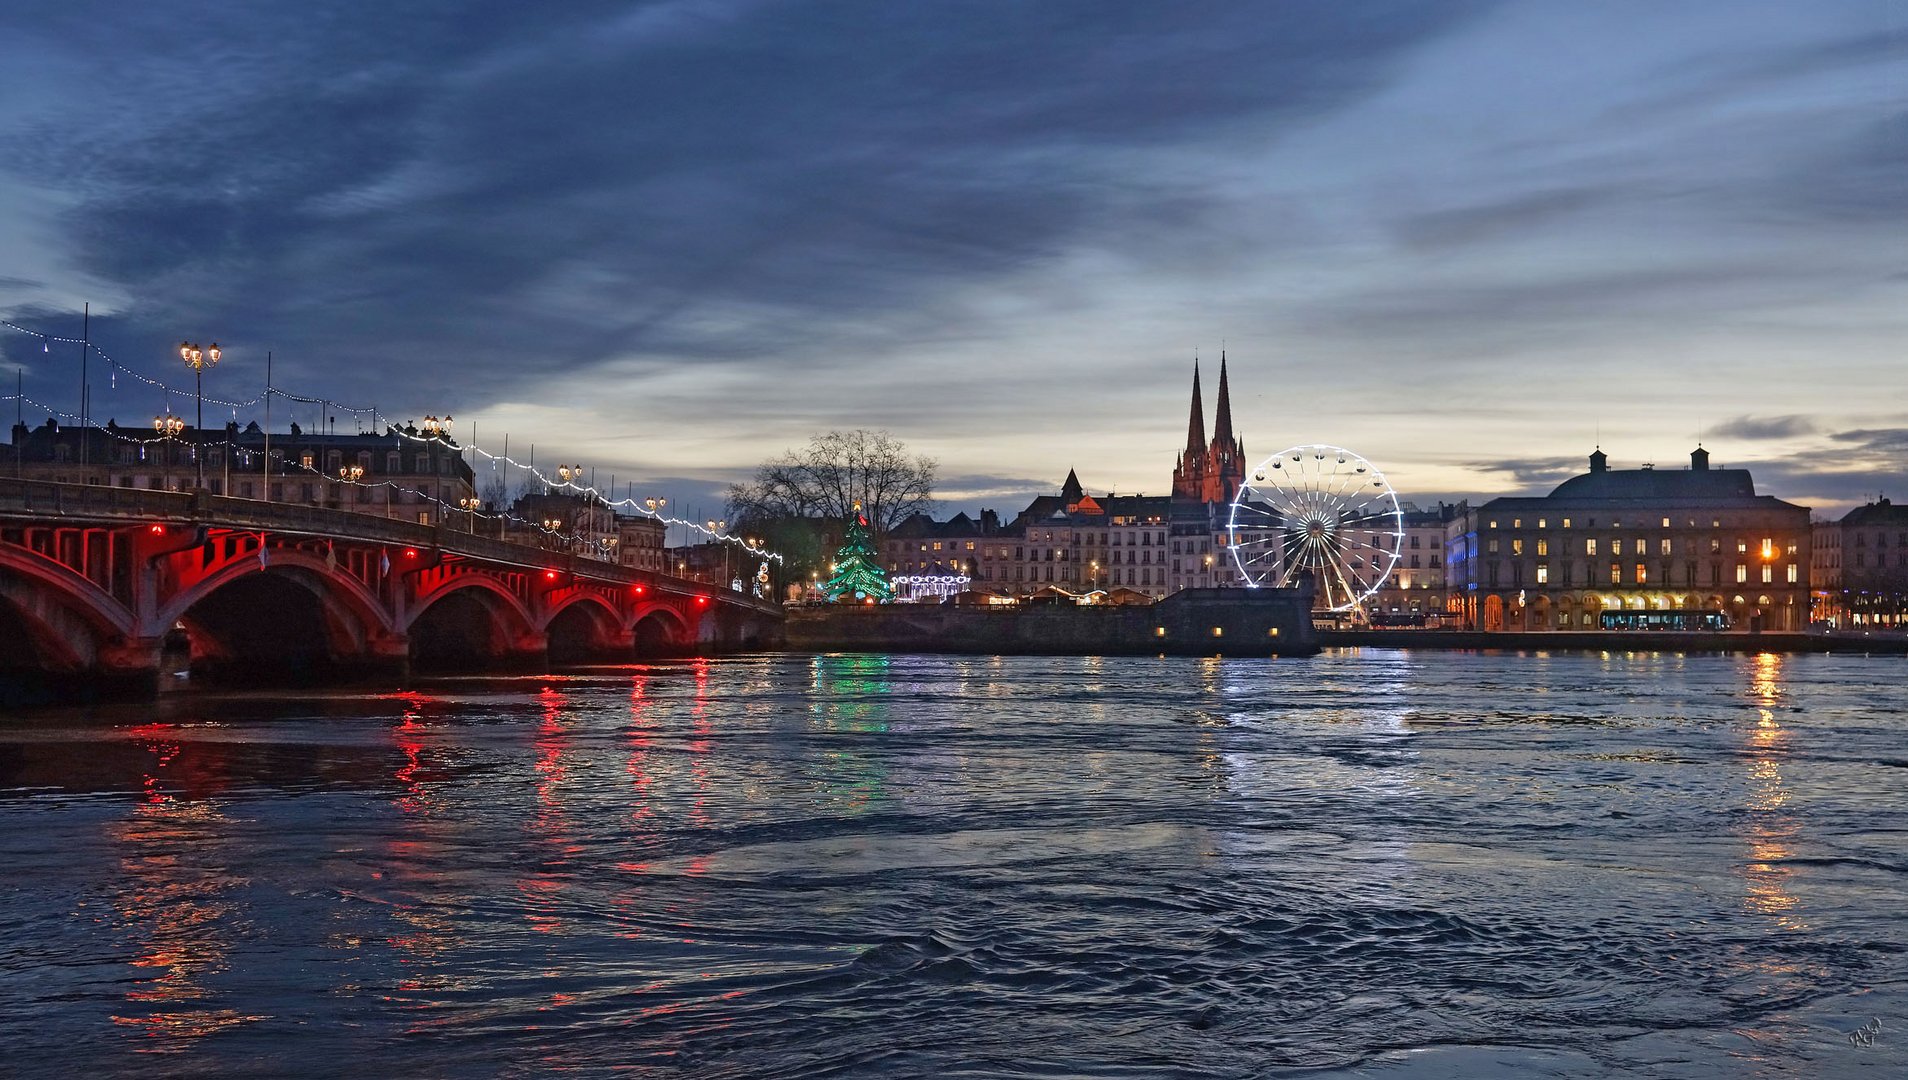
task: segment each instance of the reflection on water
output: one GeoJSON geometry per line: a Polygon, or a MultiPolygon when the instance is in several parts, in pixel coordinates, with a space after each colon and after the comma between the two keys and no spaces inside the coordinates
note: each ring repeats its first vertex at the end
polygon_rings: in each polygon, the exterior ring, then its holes
{"type": "Polygon", "coordinates": [[[1746,827],[1750,858],[1743,871],[1747,885],[1747,905],[1754,911],[1770,917],[1776,927],[1796,931],[1809,929],[1799,912],[1799,900],[1789,891],[1793,870],[1788,863],[1796,854],[1795,841],[1801,825],[1784,810],[1792,798],[1784,785],[1779,763],[1786,757],[1790,733],[1777,721],[1776,710],[1781,698],[1782,656],[1763,652],[1752,659],[1750,692],[1757,716],[1747,733],[1748,791],[1746,827]]]}
{"type": "Polygon", "coordinates": [[[823,655],[812,658],[812,703],[809,709],[814,729],[830,736],[824,758],[828,765],[824,774],[825,792],[834,810],[852,814],[864,813],[882,799],[885,755],[877,738],[888,730],[890,693],[889,670],[893,658],[883,655],[823,655]],[[863,738],[838,738],[844,734],[863,738]]]}
{"type": "MultiPolygon", "coordinates": [[[[210,804],[186,802],[157,792],[155,785],[125,820],[108,825],[107,838],[120,852],[118,891],[114,904],[121,932],[134,943],[135,954],[130,962],[136,973],[124,995],[124,1007],[112,1020],[139,1035],[141,1052],[177,1053],[186,1049],[191,1041],[261,1017],[215,1001],[207,980],[226,970],[234,914],[227,894],[245,882],[222,869],[216,861],[226,817],[210,804]]],[[[177,758],[177,744],[154,743],[162,767],[177,758]]]]}
{"type": "Polygon", "coordinates": [[[1864,1063],[1828,1032],[1907,1024],[1899,797],[1908,691],[1861,657],[1413,654],[1368,650],[1305,661],[868,656],[754,657],[429,683],[407,693],[173,697],[149,711],[37,717],[0,730],[0,852],[13,882],[0,915],[0,1057],[11,1071],[139,1074],[158,1051],[166,1074],[329,1074],[348,1061],[387,1075],[629,1071],[703,1077],[993,1074],[1258,1076],[1281,1070],[1359,1070],[1361,1075],[1569,1075],[1845,1075],[1864,1063]]]}

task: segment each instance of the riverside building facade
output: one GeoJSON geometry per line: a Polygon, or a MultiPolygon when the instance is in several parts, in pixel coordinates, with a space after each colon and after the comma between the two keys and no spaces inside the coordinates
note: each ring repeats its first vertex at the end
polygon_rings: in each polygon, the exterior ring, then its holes
{"type": "Polygon", "coordinates": [[[1613,629],[1682,629],[1800,631],[1808,624],[1812,537],[1807,508],[1756,493],[1748,470],[1711,468],[1708,453],[1698,447],[1687,470],[1611,469],[1601,449],[1591,455],[1589,472],[1565,481],[1545,497],[1494,499],[1456,514],[1445,534],[1448,610],[1461,625],[1485,631],[1559,631],[1613,629]]]}
{"type": "Polygon", "coordinates": [[[202,462],[206,490],[211,494],[324,507],[427,523],[461,523],[475,494],[473,473],[460,447],[453,440],[420,436],[414,431],[341,435],[305,432],[296,425],[269,438],[269,477],[266,434],[256,423],[203,430],[184,425],[162,436],[151,429],[123,428],[110,421],[105,427],[67,428],[50,419],[39,427],[13,426],[11,446],[0,447],[0,467],[11,466],[21,478],[153,490],[190,491],[196,486],[202,462]]]}
{"type": "Polygon", "coordinates": [[[1809,569],[1815,620],[1834,630],[1898,630],[1908,626],[1908,505],[1897,505],[1884,497],[1849,512],[1837,521],[1818,523],[1813,527],[1814,549],[1809,569]]]}

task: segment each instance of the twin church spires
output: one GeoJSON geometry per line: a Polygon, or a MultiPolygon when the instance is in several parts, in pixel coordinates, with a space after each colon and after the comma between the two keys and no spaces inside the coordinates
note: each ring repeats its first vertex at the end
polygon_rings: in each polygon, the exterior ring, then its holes
{"type": "Polygon", "coordinates": [[[1223,351],[1213,437],[1208,444],[1204,434],[1203,405],[1198,361],[1195,366],[1187,443],[1176,464],[1173,482],[1173,498],[1209,504],[1230,503],[1244,479],[1244,452],[1242,442],[1233,433],[1225,355],[1223,351]]]}

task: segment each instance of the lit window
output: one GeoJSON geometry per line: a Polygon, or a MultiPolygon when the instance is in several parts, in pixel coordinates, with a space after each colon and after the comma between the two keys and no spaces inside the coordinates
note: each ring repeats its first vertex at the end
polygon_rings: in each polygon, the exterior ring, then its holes
{"type": "Polygon", "coordinates": [[[1610,564],[1610,584],[1621,584],[1621,564],[1614,562],[1610,564]]]}
{"type": "Polygon", "coordinates": [[[1747,565],[1738,563],[1736,567],[1736,579],[1737,583],[1746,583],[1748,579],[1747,574],[1747,565]]]}
{"type": "Polygon", "coordinates": [[[1769,565],[1764,565],[1761,569],[1761,579],[1764,584],[1773,583],[1773,567],[1769,565]]]}
{"type": "Polygon", "coordinates": [[[1660,542],[1660,555],[1668,556],[1672,554],[1672,542],[1670,538],[1663,538],[1660,542]]]}
{"type": "Polygon", "coordinates": [[[1539,564],[1536,568],[1536,583],[1540,585],[1548,584],[1549,578],[1548,572],[1549,568],[1544,564],[1539,564]]]}
{"type": "Polygon", "coordinates": [[[1540,538],[1536,542],[1536,554],[1539,556],[1548,556],[1548,546],[1547,539],[1540,538]]]}
{"type": "Polygon", "coordinates": [[[1671,520],[1668,516],[1661,519],[1663,528],[1671,528],[1671,520]]]}
{"type": "Polygon", "coordinates": [[[1568,529],[1572,527],[1570,518],[1565,518],[1561,520],[1563,529],[1568,529]]]}
{"type": "Polygon", "coordinates": [[[1539,529],[1547,528],[1547,520],[1539,517],[1537,525],[1539,529]]]}
{"type": "Polygon", "coordinates": [[[1647,569],[1646,564],[1640,562],[1635,564],[1635,583],[1641,585],[1647,583],[1647,569]]]}
{"type": "Polygon", "coordinates": [[[1597,538],[1587,538],[1585,542],[1585,551],[1586,555],[1591,556],[1597,555],[1597,538]]]}
{"type": "Polygon", "coordinates": [[[1513,519],[1513,528],[1521,528],[1522,526],[1521,518],[1513,519]]]}
{"type": "Polygon", "coordinates": [[[1792,563],[1787,566],[1787,582],[1795,585],[1798,581],[1798,568],[1796,564],[1792,563]]]}
{"type": "Polygon", "coordinates": [[[1520,538],[1512,538],[1512,554],[1518,556],[1523,555],[1523,540],[1520,538]]]}
{"type": "Polygon", "coordinates": [[[1610,549],[1611,555],[1621,555],[1623,552],[1623,541],[1619,538],[1613,538],[1610,549]]]}

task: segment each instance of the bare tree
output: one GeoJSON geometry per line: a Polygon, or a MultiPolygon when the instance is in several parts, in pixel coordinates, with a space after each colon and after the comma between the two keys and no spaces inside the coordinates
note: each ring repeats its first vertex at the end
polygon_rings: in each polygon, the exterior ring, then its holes
{"type": "Polygon", "coordinates": [[[726,500],[733,520],[765,522],[793,518],[845,519],[858,499],[876,533],[885,533],[911,515],[930,510],[937,463],[924,456],[910,455],[905,445],[886,431],[832,431],[815,435],[804,448],[791,450],[759,467],[753,481],[731,486],[726,500]]]}

